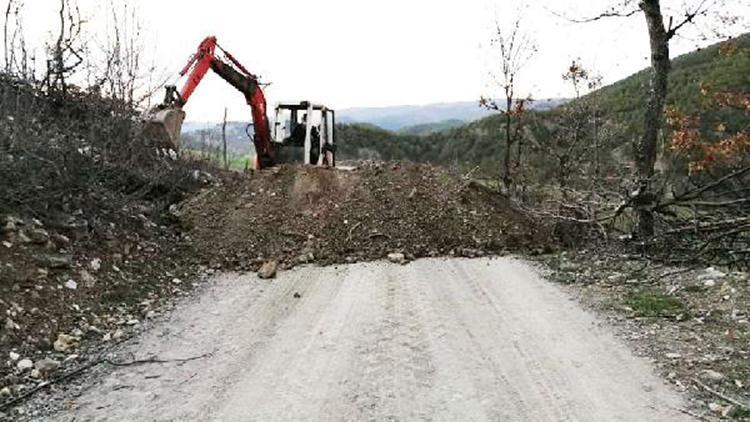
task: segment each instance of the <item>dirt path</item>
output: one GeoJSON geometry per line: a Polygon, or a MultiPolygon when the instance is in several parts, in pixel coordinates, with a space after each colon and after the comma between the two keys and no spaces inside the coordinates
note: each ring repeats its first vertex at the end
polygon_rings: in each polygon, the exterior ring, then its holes
{"type": "Polygon", "coordinates": [[[220,420],[224,421],[357,420],[626,421],[689,420],[677,410],[684,403],[655,376],[646,362],[638,358],[556,287],[542,280],[524,263],[510,259],[484,259],[476,260],[421,260],[405,266],[377,263],[325,268],[300,268],[283,274],[273,282],[260,281],[254,276],[223,275],[198,298],[181,308],[127,348],[137,357],[183,358],[214,352],[209,358],[182,363],[141,365],[116,369],[76,399],[71,412],[57,415],[57,420],[220,420]]]}

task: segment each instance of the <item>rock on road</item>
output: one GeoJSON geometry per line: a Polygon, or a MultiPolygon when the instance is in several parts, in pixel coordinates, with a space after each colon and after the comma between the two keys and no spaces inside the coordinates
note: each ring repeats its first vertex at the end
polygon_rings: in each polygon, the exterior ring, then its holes
{"type": "Polygon", "coordinates": [[[297,421],[401,421],[424,420],[449,421],[673,421],[690,419],[678,410],[684,406],[683,399],[656,377],[648,362],[637,357],[606,328],[551,282],[543,281],[531,267],[519,260],[504,258],[471,260],[443,259],[420,260],[404,266],[385,263],[369,263],[327,268],[300,268],[280,274],[276,281],[261,281],[254,275],[225,274],[216,278],[199,296],[186,302],[151,330],[124,347],[138,358],[157,356],[161,359],[185,358],[213,352],[212,356],[187,362],[130,366],[115,369],[91,385],[70,409],[53,417],[62,421],[138,420],[297,421]]]}

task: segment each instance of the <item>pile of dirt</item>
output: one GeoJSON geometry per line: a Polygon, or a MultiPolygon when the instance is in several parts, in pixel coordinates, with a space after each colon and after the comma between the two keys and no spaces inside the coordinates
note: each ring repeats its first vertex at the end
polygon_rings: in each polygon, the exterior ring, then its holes
{"type": "Polygon", "coordinates": [[[363,163],[352,169],[331,169],[291,166],[235,177],[205,191],[182,204],[176,212],[201,255],[212,268],[255,270],[265,261],[278,261],[283,269],[303,263],[331,264],[391,258],[398,260],[401,253],[406,260],[421,257],[449,255],[476,256],[508,252],[534,252],[545,248],[548,240],[539,226],[514,208],[507,199],[481,186],[453,174],[443,168],[427,165],[400,163],[363,163]]]}

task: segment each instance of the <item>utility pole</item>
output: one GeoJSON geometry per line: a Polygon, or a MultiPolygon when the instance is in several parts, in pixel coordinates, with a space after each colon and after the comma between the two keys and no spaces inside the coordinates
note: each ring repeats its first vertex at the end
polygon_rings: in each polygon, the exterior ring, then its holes
{"type": "Polygon", "coordinates": [[[226,171],[227,170],[229,169],[229,166],[227,158],[227,142],[226,137],[227,115],[227,107],[225,107],[223,122],[222,129],[223,154],[224,167],[226,171]]]}

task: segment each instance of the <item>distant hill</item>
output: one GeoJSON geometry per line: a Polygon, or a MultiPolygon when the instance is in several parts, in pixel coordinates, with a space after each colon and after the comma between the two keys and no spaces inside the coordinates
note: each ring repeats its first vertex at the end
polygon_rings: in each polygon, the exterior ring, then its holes
{"type": "MultiPolygon", "coordinates": [[[[492,114],[492,112],[479,107],[478,102],[458,102],[434,104],[419,106],[404,106],[377,108],[364,108],[348,109],[337,111],[337,124],[358,124],[359,129],[367,127],[387,130],[402,134],[423,136],[458,127],[492,114]]],[[[221,123],[213,122],[186,121],[182,127],[183,143],[192,148],[200,148],[205,143],[214,145],[221,141],[221,123]]],[[[228,150],[241,154],[251,153],[254,149],[245,131],[249,122],[229,122],[227,129],[228,150]]],[[[552,108],[564,102],[564,100],[542,100],[534,103],[534,109],[543,110],[552,108]]]]}
{"type": "Polygon", "coordinates": [[[465,125],[466,121],[455,119],[451,119],[438,122],[415,125],[402,128],[396,132],[403,135],[411,135],[424,136],[447,130],[465,125]]]}
{"type": "MultiPolygon", "coordinates": [[[[222,123],[196,122],[185,122],[182,129],[182,142],[184,146],[191,149],[200,150],[208,147],[213,148],[221,146],[222,142],[222,123]]],[[[228,151],[235,154],[245,155],[254,153],[254,146],[246,131],[249,123],[247,122],[227,122],[226,134],[228,151]]]]}
{"type": "MultiPolygon", "coordinates": [[[[447,164],[479,165],[494,172],[498,169],[503,146],[500,140],[502,135],[502,116],[494,114],[461,126],[434,133],[424,134],[435,127],[431,125],[421,125],[395,133],[379,130],[361,125],[343,125],[339,131],[339,149],[347,159],[361,158],[380,157],[386,159],[405,159],[414,161],[447,164]]],[[[667,104],[678,107],[687,112],[699,112],[701,102],[700,85],[702,81],[708,82],[718,89],[739,92],[750,92],[750,33],[736,38],[738,52],[731,56],[720,55],[718,44],[675,58],[670,75],[670,89],[667,104]]],[[[617,149],[620,156],[627,153],[632,139],[640,135],[648,82],[648,70],[644,70],[609,86],[603,87],[578,101],[596,101],[603,120],[616,129],[606,134],[606,148],[613,152],[617,149]]],[[[746,128],[750,124],[743,113],[721,116],[733,126],[746,128]]],[[[553,119],[560,108],[537,110],[531,115],[537,119],[553,119]]]]}
{"type": "MultiPolygon", "coordinates": [[[[738,53],[728,57],[721,55],[717,44],[677,57],[673,61],[669,79],[669,93],[667,99],[667,104],[689,112],[698,110],[701,102],[700,86],[701,82],[707,82],[717,89],[738,92],[750,92],[750,33],[737,37],[734,41],[738,47],[738,53]]],[[[646,103],[646,94],[649,81],[649,69],[644,70],[593,93],[583,100],[596,99],[606,114],[639,134],[643,115],[643,110],[646,103]]]]}
{"type": "MultiPolygon", "coordinates": [[[[492,115],[492,111],[480,107],[478,101],[440,103],[416,106],[412,105],[370,108],[351,108],[337,111],[337,122],[342,124],[359,123],[368,123],[390,131],[399,131],[405,128],[409,127],[440,123],[452,120],[456,120],[468,123],[492,115]]],[[[540,100],[534,103],[533,108],[541,110],[552,108],[560,104],[564,100],[554,99],[540,100]]]]}

